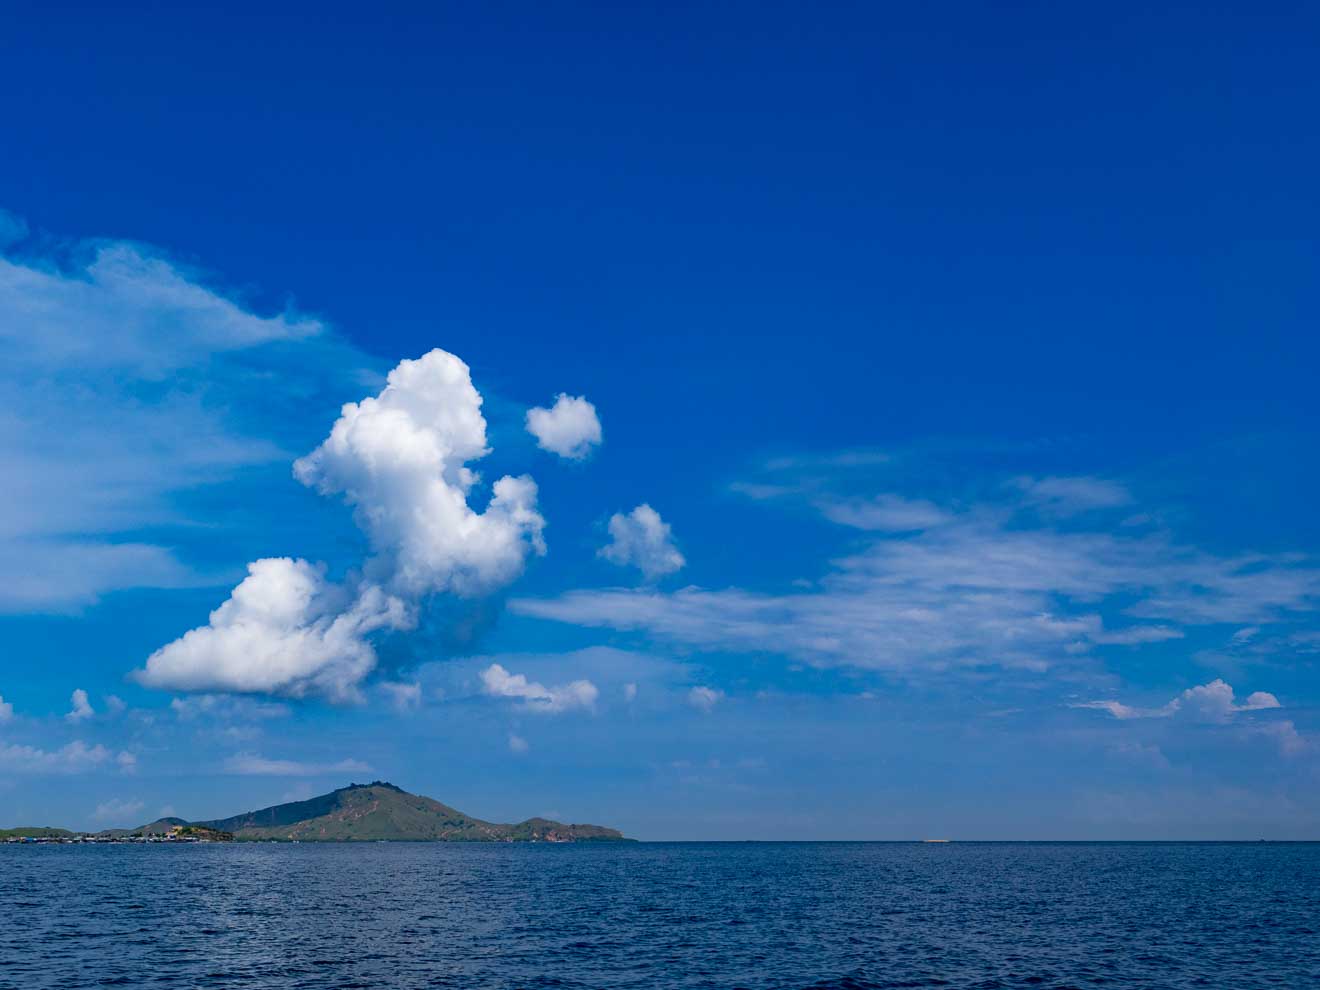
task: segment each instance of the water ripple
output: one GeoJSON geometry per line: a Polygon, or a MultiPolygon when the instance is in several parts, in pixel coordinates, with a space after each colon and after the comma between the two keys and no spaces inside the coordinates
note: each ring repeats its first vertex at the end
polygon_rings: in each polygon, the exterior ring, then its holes
{"type": "Polygon", "coordinates": [[[119,986],[251,990],[562,988],[566,990],[892,990],[896,988],[1065,988],[1320,987],[1320,845],[1038,844],[651,844],[631,846],[239,845],[0,847],[0,990],[119,986]]]}

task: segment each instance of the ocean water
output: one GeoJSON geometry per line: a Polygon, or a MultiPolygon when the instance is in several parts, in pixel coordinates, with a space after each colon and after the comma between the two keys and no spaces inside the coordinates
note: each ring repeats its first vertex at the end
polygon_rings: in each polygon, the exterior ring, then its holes
{"type": "Polygon", "coordinates": [[[1298,844],[806,844],[471,845],[417,844],[0,847],[0,988],[111,987],[206,988],[760,988],[1033,987],[1185,988],[1320,987],[1320,845],[1298,844]]]}

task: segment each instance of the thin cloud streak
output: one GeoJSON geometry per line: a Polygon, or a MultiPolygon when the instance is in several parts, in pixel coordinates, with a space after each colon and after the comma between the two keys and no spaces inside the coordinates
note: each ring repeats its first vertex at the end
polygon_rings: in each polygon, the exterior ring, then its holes
{"type": "Polygon", "coordinates": [[[835,561],[816,590],[772,593],[736,588],[718,590],[690,587],[666,594],[653,590],[581,589],[548,599],[515,598],[509,605],[514,613],[583,626],[642,632],[676,644],[703,649],[777,654],[818,666],[847,666],[892,671],[943,670],[959,667],[1049,668],[1100,646],[1135,646],[1182,638],[1181,625],[1276,622],[1312,610],[1320,601],[1320,570],[1291,556],[1255,554],[1221,557],[1153,535],[1117,535],[1113,532],[1010,527],[1013,507],[982,506],[927,530],[876,539],[857,553],[835,561]]]}

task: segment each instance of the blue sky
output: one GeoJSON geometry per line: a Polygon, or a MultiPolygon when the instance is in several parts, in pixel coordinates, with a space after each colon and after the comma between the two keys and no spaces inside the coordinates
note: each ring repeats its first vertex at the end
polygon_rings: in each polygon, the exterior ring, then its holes
{"type": "Polygon", "coordinates": [[[379,776],[493,820],[543,815],[615,825],[643,838],[1308,838],[1320,829],[1320,526],[1317,522],[1316,255],[1316,15],[1297,6],[923,8],[723,4],[647,10],[545,5],[167,10],[28,9],[9,18],[0,46],[6,117],[0,193],[0,824],[126,825],[171,813],[204,819],[379,776]]]}

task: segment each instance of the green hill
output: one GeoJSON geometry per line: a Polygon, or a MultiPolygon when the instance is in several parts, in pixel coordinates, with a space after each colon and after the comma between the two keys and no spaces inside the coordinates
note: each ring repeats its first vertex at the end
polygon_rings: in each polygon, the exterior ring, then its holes
{"type": "Polygon", "coordinates": [[[536,817],[517,824],[491,823],[472,817],[432,799],[408,793],[391,784],[379,781],[366,785],[352,785],[315,798],[275,806],[227,818],[192,824],[232,834],[239,840],[323,841],[330,842],[359,841],[512,841],[539,842],[628,841],[616,830],[594,825],[565,824],[536,817]]]}
{"type": "Polygon", "coordinates": [[[18,827],[9,829],[0,829],[0,841],[12,838],[71,838],[75,833],[65,829],[50,827],[18,827]]]}

